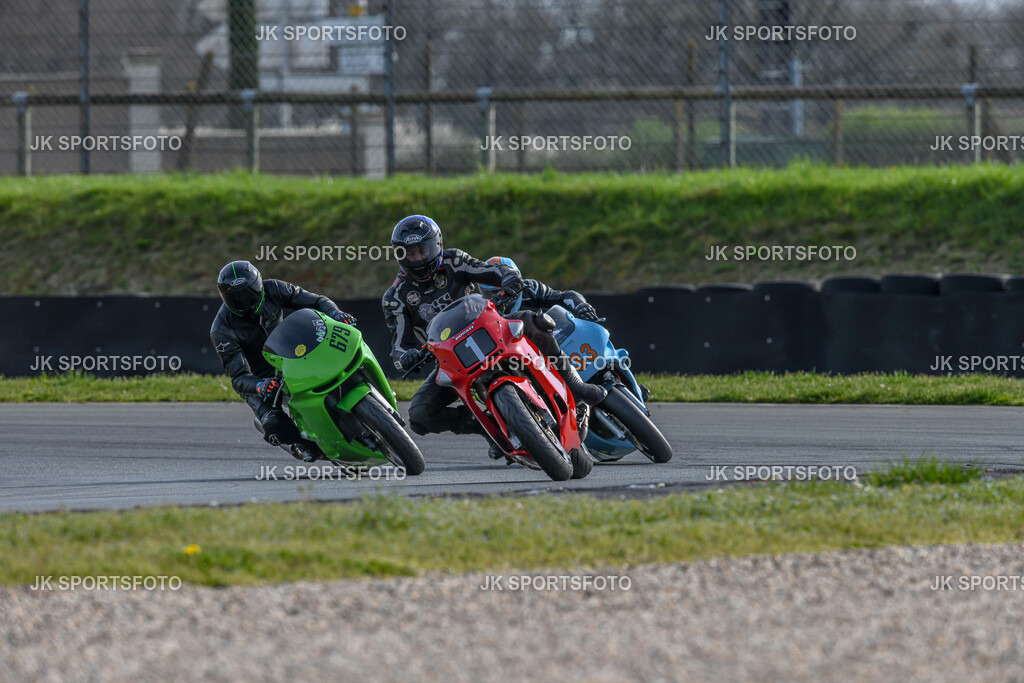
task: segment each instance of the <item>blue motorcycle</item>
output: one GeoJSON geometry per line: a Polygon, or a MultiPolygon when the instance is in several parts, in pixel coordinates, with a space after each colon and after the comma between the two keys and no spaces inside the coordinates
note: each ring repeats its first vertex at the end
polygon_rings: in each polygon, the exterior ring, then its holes
{"type": "Polygon", "coordinates": [[[595,459],[601,462],[616,461],[637,449],[655,463],[667,463],[674,453],[669,443],[650,419],[650,412],[644,403],[648,399],[646,388],[638,384],[629,367],[629,353],[624,349],[618,349],[611,343],[609,333],[601,324],[580,319],[564,308],[557,305],[546,311],[556,322],[555,339],[576,367],[584,381],[603,386],[608,392],[607,398],[591,410],[588,433],[584,443],[595,459]]]}

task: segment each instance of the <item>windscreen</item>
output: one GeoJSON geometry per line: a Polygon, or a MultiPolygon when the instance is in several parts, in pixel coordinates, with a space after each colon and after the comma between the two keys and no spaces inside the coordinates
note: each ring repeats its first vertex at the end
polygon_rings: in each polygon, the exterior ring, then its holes
{"type": "Polygon", "coordinates": [[[487,304],[486,300],[478,294],[470,294],[456,302],[433,318],[429,324],[427,331],[428,341],[433,342],[443,342],[472,324],[486,308],[487,304]]]}
{"type": "Polygon", "coordinates": [[[556,326],[553,334],[557,342],[560,344],[566,340],[573,332],[575,328],[573,321],[569,318],[565,309],[560,306],[556,305],[548,309],[547,313],[554,321],[556,326]]]}
{"type": "Polygon", "coordinates": [[[271,333],[264,345],[264,350],[281,357],[290,359],[299,358],[310,352],[325,340],[327,333],[327,325],[316,311],[308,309],[301,309],[287,316],[271,333]]]}

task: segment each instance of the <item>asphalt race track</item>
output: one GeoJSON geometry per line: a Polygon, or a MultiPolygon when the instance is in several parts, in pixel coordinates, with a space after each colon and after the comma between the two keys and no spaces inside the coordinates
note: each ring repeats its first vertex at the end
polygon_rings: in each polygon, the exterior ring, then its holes
{"type": "Polygon", "coordinates": [[[513,493],[528,494],[553,489],[644,491],[666,486],[705,486],[719,465],[731,481],[736,478],[735,467],[770,465],[855,468],[862,474],[893,460],[935,455],[943,459],[982,464],[997,471],[1024,471],[1024,408],[968,406],[853,406],[718,404],[653,404],[652,415],[676,451],[672,463],[656,465],[637,453],[613,464],[598,464],[586,480],[552,483],[543,473],[489,461],[482,437],[445,434],[416,438],[428,464],[424,474],[401,481],[345,480],[333,467],[334,479],[286,479],[284,467],[303,464],[264,443],[251,425],[251,414],[243,404],[9,404],[0,406],[0,511],[118,508],[167,504],[198,505],[301,500],[345,500],[384,490],[410,495],[513,493]],[[278,466],[277,480],[257,480],[262,467],[278,466]]]}

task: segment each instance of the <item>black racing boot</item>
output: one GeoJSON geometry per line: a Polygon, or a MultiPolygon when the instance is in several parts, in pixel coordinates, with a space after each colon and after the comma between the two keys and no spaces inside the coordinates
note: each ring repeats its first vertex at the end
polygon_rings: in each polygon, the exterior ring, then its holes
{"type": "Polygon", "coordinates": [[[589,431],[588,426],[590,411],[590,406],[581,401],[576,404],[576,412],[578,431],[581,442],[585,440],[589,431]]]}
{"type": "Polygon", "coordinates": [[[567,356],[562,351],[561,358],[561,367],[559,371],[566,383],[569,390],[577,402],[582,402],[591,406],[599,404],[607,396],[607,391],[601,386],[584,382],[567,356]]]}
{"type": "Polygon", "coordinates": [[[289,450],[294,457],[307,463],[312,463],[322,458],[324,454],[316,444],[310,441],[304,440],[290,445],[289,450]]]}
{"type": "Polygon", "coordinates": [[[488,457],[493,460],[499,460],[505,457],[505,454],[495,442],[491,441],[490,442],[488,453],[488,457]]]}

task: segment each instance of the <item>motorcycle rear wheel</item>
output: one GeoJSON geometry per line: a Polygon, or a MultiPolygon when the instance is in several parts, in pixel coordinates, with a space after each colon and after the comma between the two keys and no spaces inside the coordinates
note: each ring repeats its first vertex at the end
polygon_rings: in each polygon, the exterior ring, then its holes
{"type": "Polygon", "coordinates": [[[668,463],[673,456],[673,451],[671,446],[654,423],[637,406],[629,397],[624,394],[622,387],[614,387],[609,390],[606,398],[598,407],[617,420],[632,435],[634,443],[642,453],[655,463],[668,463]]]}

